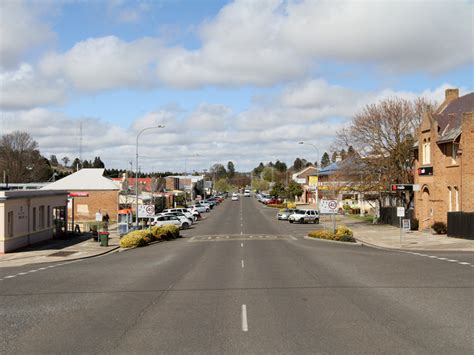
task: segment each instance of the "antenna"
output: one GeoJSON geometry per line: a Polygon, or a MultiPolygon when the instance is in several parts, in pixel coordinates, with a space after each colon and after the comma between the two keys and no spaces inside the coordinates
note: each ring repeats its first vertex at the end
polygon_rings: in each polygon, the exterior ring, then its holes
{"type": "Polygon", "coordinates": [[[79,146],[79,158],[82,163],[82,146],[83,134],[82,125],[82,121],[80,121],[80,129],[79,146]]]}

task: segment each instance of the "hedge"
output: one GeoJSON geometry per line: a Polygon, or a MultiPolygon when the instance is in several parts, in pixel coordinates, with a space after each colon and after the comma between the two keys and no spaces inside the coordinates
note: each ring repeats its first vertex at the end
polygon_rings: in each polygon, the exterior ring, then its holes
{"type": "Polygon", "coordinates": [[[309,237],[321,239],[332,240],[346,242],[356,242],[356,240],[354,239],[352,230],[345,226],[341,225],[336,229],[336,233],[334,233],[330,230],[320,230],[309,232],[308,235],[309,237]]]}
{"type": "Polygon", "coordinates": [[[163,240],[167,240],[174,239],[180,237],[179,232],[179,228],[173,225],[166,225],[161,227],[152,227],[148,229],[133,231],[124,236],[120,240],[120,246],[123,248],[129,248],[140,247],[145,246],[154,241],[163,240]]]}

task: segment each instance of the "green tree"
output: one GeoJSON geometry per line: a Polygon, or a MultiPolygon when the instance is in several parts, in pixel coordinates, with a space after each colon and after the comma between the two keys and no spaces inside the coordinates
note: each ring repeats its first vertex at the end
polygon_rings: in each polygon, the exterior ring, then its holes
{"type": "Polygon", "coordinates": [[[231,161],[230,160],[227,164],[227,171],[228,175],[230,178],[234,177],[235,173],[235,167],[233,162],[231,161]]]}
{"type": "Polygon", "coordinates": [[[253,175],[257,176],[261,176],[260,175],[265,167],[263,163],[261,161],[260,163],[257,167],[253,169],[253,175]]]}
{"type": "Polygon", "coordinates": [[[321,168],[323,168],[327,166],[331,163],[329,156],[330,155],[326,152],[325,151],[321,159],[321,168]]]}
{"type": "Polygon", "coordinates": [[[287,170],[287,165],[283,162],[279,162],[281,161],[277,160],[274,166],[279,172],[286,172],[287,170]]]}
{"type": "Polygon", "coordinates": [[[296,171],[300,171],[303,167],[303,162],[300,158],[296,158],[293,164],[293,169],[296,171]]]}
{"type": "Polygon", "coordinates": [[[272,196],[277,197],[283,198],[286,197],[286,192],[285,188],[283,184],[279,182],[278,182],[276,183],[275,183],[270,193],[272,196]]]}
{"type": "Polygon", "coordinates": [[[76,170],[76,171],[81,169],[82,167],[82,163],[79,158],[75,158],[72,163],[71,166],[72,168],[76,170]]]}
{"type": "Polygon", "coordinates": [[[99,156],[98,156],[94,158],[94,162],[90,165],[92,165],[92,167],[97,168],[105,168],[105,165],[101,160],[99,156]]]}
{"type": "Polygon", "coordinates": [[[69,162],[70,162],[70,158],[66,156],[64,156],[61,160],[63,163],[66,168],[69,162]]]}
{"type": "Polygon", "coordinates": [[[56,155],[51,155],[50,158],[50,162],[51,166],[56,167],[59,165],[56,155]]]}
{"type": "Polygon", "coordinates": [[[267,166],[267,167],[264,168],[261,174],[261,178],[264,180],[269,182],[274,181],[275,175],[275,169],[272,167],[267,166]]]}
{"type": "Polygon", "coordinates": [[[210,169],[210,174],[217,180],[228,177],[227,176],[227,172],[224,166],[221,164],[215,163],[210,169]]]}
{"type": "Polygon", "coordinates": [[[226,178],[220,178],[222,179],[217,180],[214,187],[216,191],[222,192],[234,190],[228,179],[226,178]]]}
{"type": "Polygon", "coordinates": [[[331,158],[331,162],[336,162],[337,154],[338,154],[335,150],[332,154],[331,158]]]}
{"type": "Polygon", "coordinates": [[[299,197],[303,194],[303,190],[301,186],[299,184],[292,180],[289,184],[287,188],[287,192],[286,193],[288,198],[292,201],[296,200],[295,199],[295,197],[299,197]]]}
{"type": "Polygon", "coordinates": [[[269,182],[266,181],[262,179],[254,178],[252,181],[252,189],[258,191],[268,191],[269,187],[269,182]]]}

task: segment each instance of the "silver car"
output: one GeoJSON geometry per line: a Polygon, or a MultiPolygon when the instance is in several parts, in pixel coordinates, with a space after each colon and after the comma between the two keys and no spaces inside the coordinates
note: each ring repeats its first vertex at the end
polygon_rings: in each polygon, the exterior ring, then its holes
{"type": "Polygon", "coordinates": [[[280,209],[277,214],[277,219],[280,220],[288,220],[289,216],[294,213],[295,209],[290,209],[286,208],[284,209],[280,209]]]}

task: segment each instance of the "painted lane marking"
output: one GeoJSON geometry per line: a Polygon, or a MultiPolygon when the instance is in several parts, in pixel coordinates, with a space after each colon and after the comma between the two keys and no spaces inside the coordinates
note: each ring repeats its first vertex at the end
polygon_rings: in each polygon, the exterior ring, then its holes
{"type": "Polygon", "coordinates": [[[436,256],[427,256],[430,258],[439,258],[436,256]]]}
{"type": "Polygon", "coordinates": [[[243,247],[243,243],[241,243],[241,247],[243,247]]]}
{"type": "Polygon", "coordinates": [[[247,313],[246,306],[244,303],[242,306],[241,316],[242,330],[242,331],[247,332],[248,330],[247,313]]]}
{"type": "Polygon", "coordinates": [[[229,236],[224,237],[227,239],[228,239],[231,237],[229,236]]]}
{"type": "Polygon", "coordinates": [[[25,275],[28,273],[26,272],[22,272],[20,273],[16,274],[18,275],[25,275]]]}
{"type": "Polygon", "coordinates": [[[240,235],[243,235],[243,232],[241,232],[240,235]]]}
{"type": "Polygon", "coordinates": [[[446,261],[451,262],[460,262],[457,260],[453,259],[449,259],[446,261]]]}
{"type": "Polygon", "coordinates": [[[244,260],[241,260],[241,267],[244,268],[244,260]]]}
{"type": "Polygon", "coordinates": [[[14,278],[18,275],[8,275],[10,276],[5,276],[5,279],[14,278]]]}
{"type": "Polygon", "coordinates": [[[459,264],[464,265],[470,265],[470,263],[466,262],[459,262],[459,264]]]}
{"type": "Polygon", "coordinates": [[[293,236],[291,236],[289,237],[293,240],[297,240],[297,238],[293,236]]]}
{"type": "Polygon", "coordinates": [[[447,258],[443,258],[439,257],[436,259],[441,260],[449,260],[447,258]]]}
{"type": "Polygon", "coordinates": [[[451,259],[443,257],[439,257],[439,256],[423,254],[412,252],[406,252],[406,253],[419,256],[425,256],[429,258],[438,260],[443,261],[451,262],[453,263],[457,263],[461,265],[469,265],[472,267],[474,267],[471,263],[467,262],[463,262],[455,259],[451,259]]]}

